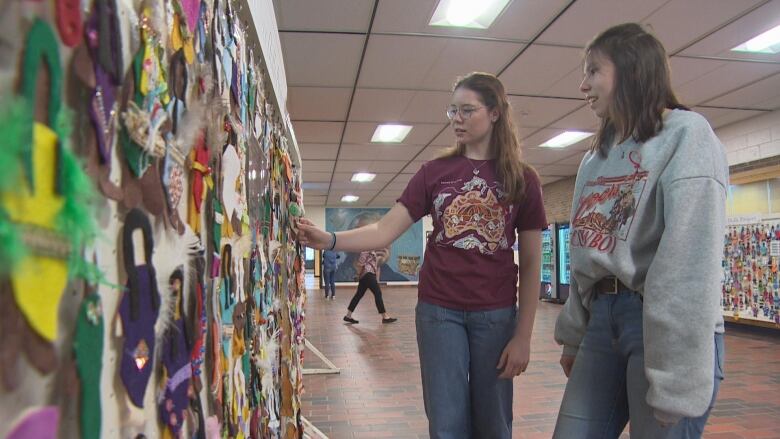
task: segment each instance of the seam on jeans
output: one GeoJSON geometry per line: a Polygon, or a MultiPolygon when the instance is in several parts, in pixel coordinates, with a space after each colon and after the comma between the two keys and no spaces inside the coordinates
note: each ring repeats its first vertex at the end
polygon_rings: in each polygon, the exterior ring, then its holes
{"type": "MultiPolygon", "coordinates": [[[[615,398],[612,405],[612,410],[609,416],[601,437],[604,438],[611,438],[611,436],[607,436],[609,428],[612,424],[615,417],[616,410],[617,406],[617,401],[619,393],[615,395],[615,398]]],[[[619,389],[625,389],[626,384],[626,380],[623,380],[620,384],[619,389]]]]}

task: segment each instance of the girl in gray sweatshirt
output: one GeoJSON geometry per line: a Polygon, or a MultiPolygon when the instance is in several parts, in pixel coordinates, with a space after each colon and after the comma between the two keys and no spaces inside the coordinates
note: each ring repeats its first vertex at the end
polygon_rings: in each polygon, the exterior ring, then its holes
{"type": "Polygon", "coordinates": [[[728,168],[723,147],[704,118],[681,105],[671,89],[666,52],[658,40],[634,23],[616,26],[603,32],[587,46],[581,90],[601,123],[591,148],[581,163],[576,180],[571,218],[571,294],[556,323],[555,340],[564,346],[561,365],[569,378],[554,434],[554,438],[617,438],[630,420],[631,438],[700,438],[722,378],[723,344],[723,322],[719,305],[728,168]]]}

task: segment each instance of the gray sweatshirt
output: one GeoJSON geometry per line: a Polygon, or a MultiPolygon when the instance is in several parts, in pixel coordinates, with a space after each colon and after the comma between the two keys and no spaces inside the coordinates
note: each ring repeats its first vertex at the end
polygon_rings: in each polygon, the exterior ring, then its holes
{"type": "Polygon", "coordinates": [[[630,288],[643,295],[643,321],[646,376],[650,385],[646,398],[650,406],[666,415],[696,417],[705,413],[711,399],[713,387],[714,333],[724,331],[720,303],[725,210],[728,170],[724,148],[702,115],[689,111],[673,110],[666,114],[663,131],[641,145],[631,139],[613,147],[605,159],[597,153],[587,153],[580,165],[576,180],[571,220],[571,278],[570,295],[556,323],[555,340],[564,346],[564,354],[575,355],[586,329],[594,283],[606,276],[614,275],[630,288]]]}

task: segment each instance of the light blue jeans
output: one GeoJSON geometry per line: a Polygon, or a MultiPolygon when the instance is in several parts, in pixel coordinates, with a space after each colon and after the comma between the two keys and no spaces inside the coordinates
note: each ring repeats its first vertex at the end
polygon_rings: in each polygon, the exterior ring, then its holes
{"type": "Polygon", "coordinates": [[[629,420],[631,439],[693,439],[700,438],[719,389],[723,374],[724,347],[722,334],[714,334],[715,356],[712,363],[700,366],[713,368],[714,386],[710,406],[702,416],[695,418],[684,418],[675,425],[664,428],[655,420],[652,409],[646,402],[646,396],[649,386],[644,369],[644,355],[641,296],[628,291],[615,295],[599,295],[592,303],[589,323],[575,360],[565,391],[553,437],[557,439],[611,439],[618,438],[629,420]]]}
{"type": "Polygon", "coordinates": [[[323,282],[325,293],[325,297],[328,298],[328,291],[330,291],[330,295],[331,297],[335,296],[335,269],[331,270],[323,270],[323,278],[324,276],[323,282]]]}
{"type": "Polygon", "coordinates": [[[497,378],[501,371],[496,368],[503,350],[513,335],[515,330],[517,311],[515,306],[495,310],[471,312],[455,310],[419,301],[416,308],[416,326],[422,378],[424,404],[429,423],[430,439],[510,439],[512,435],[512,380],[497,378]]]}

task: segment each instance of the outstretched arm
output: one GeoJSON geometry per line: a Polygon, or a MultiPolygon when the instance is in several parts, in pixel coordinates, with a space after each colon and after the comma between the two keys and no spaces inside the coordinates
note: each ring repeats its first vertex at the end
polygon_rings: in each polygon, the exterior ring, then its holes
{"type": "MultiPolygon", "coordinates": [[[[350,230],[336,233],[336,244],[334,249],[351,252],[380,249],[387,247],[413,224],[412,218],[404,204],[396,203],[391,210],[376,223],[350,230]]],[[[319,228],[306,218],[301,218],[298,223],[299,231],[298,238],[303,245],[313,248],[323,249],[330,248],[332,241],[331,234],[319,228]]]]}

